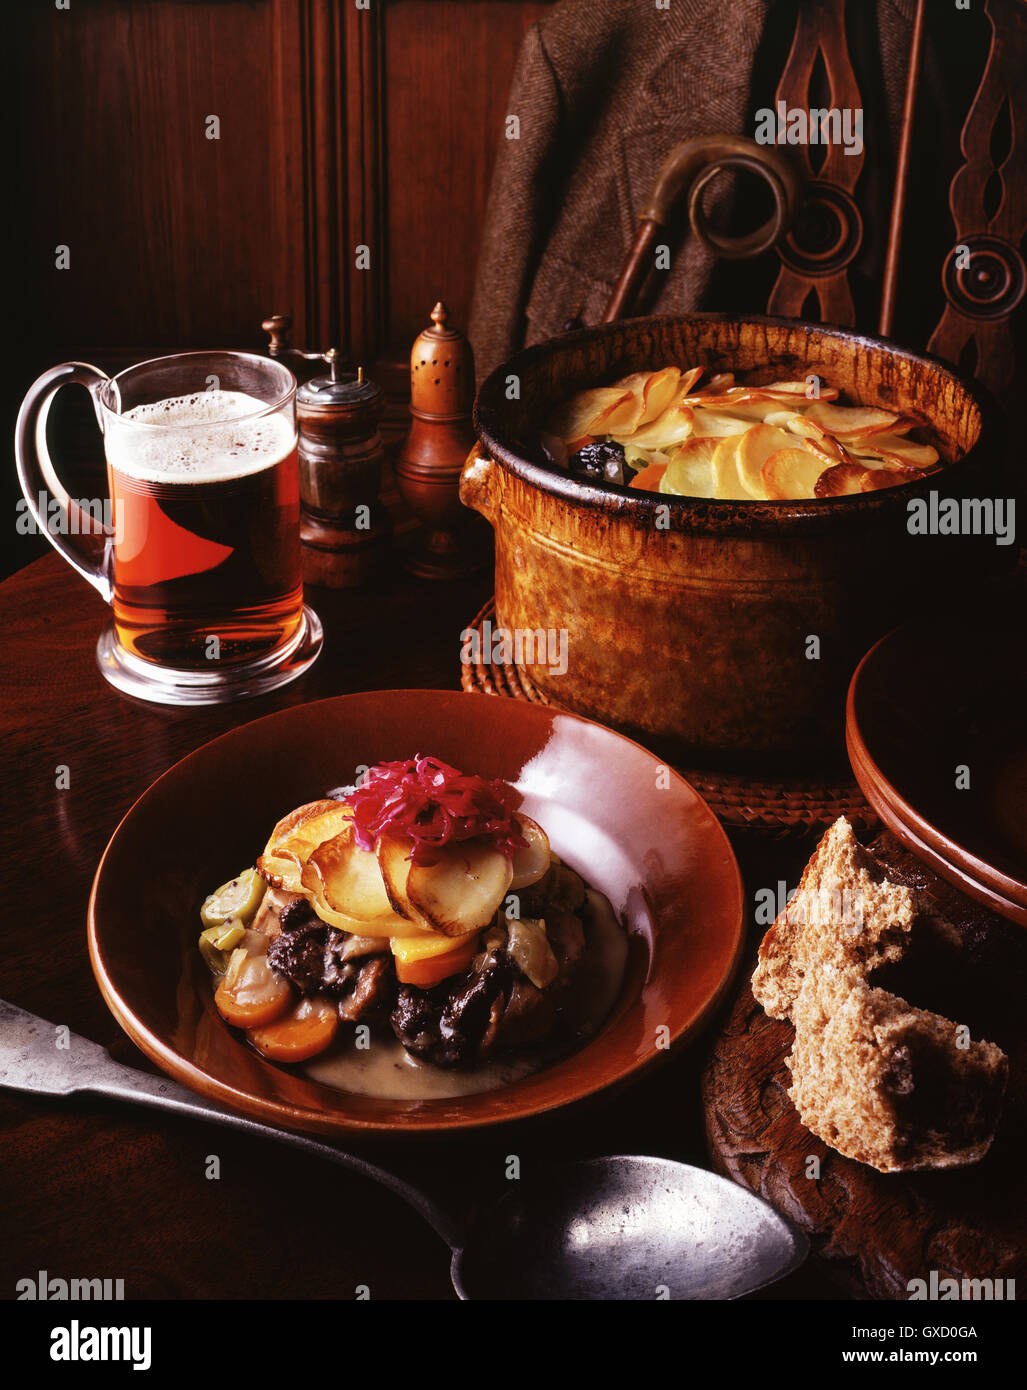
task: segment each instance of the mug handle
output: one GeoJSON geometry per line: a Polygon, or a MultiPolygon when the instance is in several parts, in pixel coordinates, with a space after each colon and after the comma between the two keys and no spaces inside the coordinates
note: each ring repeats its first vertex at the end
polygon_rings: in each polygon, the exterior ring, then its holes
{"type": "Polygon", "coordinates": [[[29,388],[18,415],[15,437],[15,450],[18,475],[25,502],[38,527],[53,547],[110,603],[113,595],[112,570],[113,530],[70,497],[58,478],[46,442],[46,425],[52,401],[60,387],[73,383],[85,386],[89,392],[102,429],[98,391],[108,379],[107,375],[89,364],[76,362],[63,364],[44,373],[29,388]],[[61,524],[55,529],[48,518],[52,501],[56,501],[61,524]]]}

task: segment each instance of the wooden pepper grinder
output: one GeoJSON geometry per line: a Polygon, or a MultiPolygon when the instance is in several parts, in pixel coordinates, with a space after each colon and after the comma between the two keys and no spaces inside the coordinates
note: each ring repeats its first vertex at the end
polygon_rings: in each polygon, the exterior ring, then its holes
{"type": "Polygon", "coordinates": [[[458,489],[461,470],[475,438],[471,422],[474,376],[473,352],[464,334],[448,325],[448,310],[440,300],[431,312],[432,325],[417,336],[411,354],[411,427],[392,469],[401,495],[425,527],[407,559],[406,568],[417,577],[448,580],[476,572],[487,559],[488,527],[481,527],[481,518],[460,504],[458,489]]]}
{"type": "Polygon", "coordinates": [[[384,404],[384,392],[358,368],[356,375],[339,372],[339,355],[333,347],[322,353],[300,351],[286,345],[291,322],[286,316],[274,315],[261,324],[270,337],[269,355],[280,357],[288,355],[326,362],[329,375],[315,377],[298,387],[296,401],[299,438],[299,464],[303,574],[305,582],[332,588],[358,587],[380,576],[386,565],[392,528],[387,511],[379,500],[384,453],[378,423],[384,404]]]}

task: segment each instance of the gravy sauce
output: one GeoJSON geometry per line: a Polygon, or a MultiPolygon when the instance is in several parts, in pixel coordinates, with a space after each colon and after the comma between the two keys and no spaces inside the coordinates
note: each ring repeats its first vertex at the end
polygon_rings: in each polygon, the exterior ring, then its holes
{"type": "Polygon", "coordinates": [[[576,1037],[570,1045],[528,1047],[507,1058],[501,1058],[469,1068],[449,1070],[413,1058],[395,1038],[373,1032],[367,1049],[358,1049],[349,1038],[341,1049],[319,1054],[302,1068],[311,1080],[348,1092],[384,1098],[418,1100],[448,1098],[493,1091],[540,1069],[587,1042],[613,1008],[621,987],[628,951],[627,935],[604,896],[588,888],[586,906],[581,915],[587,943],[575,985],[564,1004],[563,1015],[576,1037]]]}

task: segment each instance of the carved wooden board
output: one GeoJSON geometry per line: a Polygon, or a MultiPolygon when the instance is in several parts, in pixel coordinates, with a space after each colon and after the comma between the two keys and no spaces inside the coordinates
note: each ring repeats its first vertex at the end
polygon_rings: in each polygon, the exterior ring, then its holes
{"type": "Polygon", "coordinates": [[[859,1297],[906,1300],[913,1278],[1015,1280],[1018,1297],[1027,1297],[1027,1185],[1022,1151],[1027,1131],[1027,1044],[1023,1022],[1023,992],[1027,971],[1027,932],[980,910],[930,873],[886,834],[871,846],[893,875],[927,892],[961,931],[963,947],[958,971],[946,965],[936,978],[922,977],[919,994],[904,980],[905,996],[918,1006],[943,1012],[959,999],[958,1017],[969,1022],[973,1036],[998,1042],[1010,1057],[1010,1076],[1003,1113],[992,1149],[979,1164],[957,1171],[885,1175],[836,1153],[803,1126],[788,1096],[789,1074],[784,1062],[794,1037],[791,1023],[770,1020],[753,998],[747,979],[717,1039],[702,1081],[708,1143],[716,1168],[769,1201],[810,1236],[814,1259],[847,1291],[859,1297]],[[807,1177],[810,1157],[819,1160],[819,1178],[807,1177]]]}

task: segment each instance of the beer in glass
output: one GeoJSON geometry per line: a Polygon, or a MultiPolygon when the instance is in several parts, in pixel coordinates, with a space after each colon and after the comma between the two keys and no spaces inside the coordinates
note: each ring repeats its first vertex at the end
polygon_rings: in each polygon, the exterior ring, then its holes
{"type": "Polygon", "coordinates": [[[80,363],[48,373],[30,392],[19,423],[19,472],[31,508],[37,469],[53,491],[54,467],[40,468],[33,448],[45,451],[45,431],[38,428],[56,388],[67,380],[80,380],[92,392],[105,439],[109,500],[101,554],[96,533],[76,543],[47,529],[48,538],[110,601],[114,616],[97,649],[102,672],[116,685],[132,694],[173,703],[212,702],[273,688],[307,668],[320,647],[320,625],[303,601],[299,529],[299,489],[293,377],[282,364],[244,353],[192,353],[141,364],[111,379],[80,363]]]}

